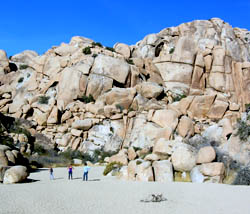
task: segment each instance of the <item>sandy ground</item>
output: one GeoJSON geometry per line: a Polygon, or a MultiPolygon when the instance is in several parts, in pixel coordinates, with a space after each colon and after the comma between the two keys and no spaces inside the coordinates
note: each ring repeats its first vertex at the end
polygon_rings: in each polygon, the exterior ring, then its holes
{"type": "Polygon", "coordinates": [[[0,183],[0,214],[72,214],[124,214],[152,214],[212,214],[250,214],[250,187],[244,186],[233,186],[218,184],[171,183],[143,182],[136,182],[122,181],[112,177],[102,177],[103,167],[92,167],[89,176],[89,182],[82,181],[82,167],[76,167],[73,173],[74,180],[67,180],[67,168],[58,168],[54,169],[55,180],[49,180],[49,172],[45,169],[31,174],[28,178],[36,180],[35,182],[20,184],[4,185],[0,183]],[[167,201],[158,203],[143,203],[139,201],[152,193],[162,193],[167,199],[167,201]]]}

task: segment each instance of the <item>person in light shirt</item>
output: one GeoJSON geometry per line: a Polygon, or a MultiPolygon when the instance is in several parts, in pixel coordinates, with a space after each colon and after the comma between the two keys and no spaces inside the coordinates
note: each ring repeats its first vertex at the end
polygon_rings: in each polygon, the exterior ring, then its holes
{"type": "Polygon", "coordinates": [[[90,169],[89,165],[88,167],[86,163],[85,162],[84,167],[83,180],[84,181],[88,181],[88,173],[90,169]]]}

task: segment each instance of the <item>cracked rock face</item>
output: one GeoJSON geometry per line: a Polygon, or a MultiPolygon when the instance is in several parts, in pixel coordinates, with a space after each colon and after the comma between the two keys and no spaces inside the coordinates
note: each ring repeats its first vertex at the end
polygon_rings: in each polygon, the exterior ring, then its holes
{"type": "Polygon", "coordinates": [[[32,51],[25,51],[8,59],[5,51],[0,50],[0,111],[11,116],[31,121],[33,125],[31,129],[33,133],[44,135],[51,143],[56,145],[63,151],[69,149],[78,150],[92,155],[95,149],[110,151],[129,149],[129,157],[122,155],[123,162],[127,163],[126,157],[134,161],[138,155],[136,150],[156,151],[156,155],[144,154],[151,165],[139,168],[140,173],[132,179],[152,180],[152,161],[164,161],[169,159],[175,170],[190,171],[196,164],[195,153],[184,150],[177,153],[178,147],[193,137],[197,139],[202,136],[219,142],[220,149],[229,154],[233,158],[239,157],[243,154],[244,158],[237,159],[245,164],[250,161],[247,150],[248,145],[242,147],[236,143],[233,134],[237,120],[246,109],[245,105],[250,102],[250,32],[244,29],[234,28],[220,19],[215,18],[208,20],[199,20],[164,29],[158,33],[148,35],[134,45],[130,46],[118,42],[113,49],[98,46],[93,40],[77,36],[72,38],[69,44],[62,43],[59,47],[53,47],[41,56],[32,51]],[[82,51],[86,48],[90,49],[89,53],[82,51]],[[16,65],[15,71],[10,67],[16,65]],[[132,146],[134,151],[131,156],[132,146]],[[142,174],[146,171],[146,177],[142,174]]]}

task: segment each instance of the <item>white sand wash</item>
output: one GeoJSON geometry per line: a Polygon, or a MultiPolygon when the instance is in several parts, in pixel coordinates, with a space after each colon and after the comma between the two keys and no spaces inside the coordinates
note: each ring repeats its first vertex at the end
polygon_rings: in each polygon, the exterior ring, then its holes
{"type": "Polygon", "coordinates": [[[81,214],[121,214],[125,213],[138,214],[164,214],[246,214],[250,214],[250,187],[244,186],[233,186],[218,184],[205,184],[177,183],[137,182],[121,181],[111,177],[105,177],[102,175],[103,167],[92,167],[89,176],[89,182],[82,182],[82,177],[83,167],[75,167],[73,173],[74,180],[67,180],[67,168],[58,168],[54,169],[55,180],[49,181],[49,172],[43,169],[39,172],[33,173],[28,177],[39,181],[31,183],[7,185],[0,184],[0,214],[81,214]],[[157,203],[143,203],[139,201],[147,196],[151,193],[162,193],[169,201],[157,203]]]}

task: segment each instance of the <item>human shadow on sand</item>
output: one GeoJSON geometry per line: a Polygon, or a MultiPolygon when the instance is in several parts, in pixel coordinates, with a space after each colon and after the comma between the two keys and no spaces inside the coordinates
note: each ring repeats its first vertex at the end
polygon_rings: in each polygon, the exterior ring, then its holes
{"type": "Polygon", "coordinates": [[[21,183],[32,183],[40,181],[41,180],[31,179],[28,178],[21,183]]]}

